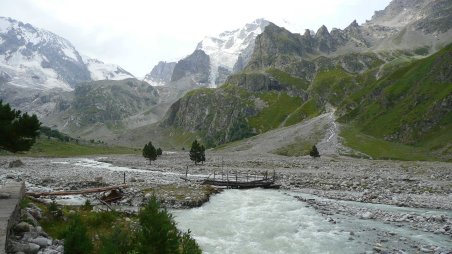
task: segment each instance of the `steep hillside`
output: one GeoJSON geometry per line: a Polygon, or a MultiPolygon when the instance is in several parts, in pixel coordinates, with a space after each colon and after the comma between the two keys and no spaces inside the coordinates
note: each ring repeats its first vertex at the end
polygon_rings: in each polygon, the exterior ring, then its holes
{"type": "Polygon", "coordinates": [[[363,133],[389,141],[393,141],[416,146],[425,146],[445,156],[450,156],[452,149],[452,138],[450,134],[452,123],[452,44],[437,53],[424,59],[416,61],[364,87],[349,97],[341,106],[339,111],[340,121],[354,124],[363,133]]]}

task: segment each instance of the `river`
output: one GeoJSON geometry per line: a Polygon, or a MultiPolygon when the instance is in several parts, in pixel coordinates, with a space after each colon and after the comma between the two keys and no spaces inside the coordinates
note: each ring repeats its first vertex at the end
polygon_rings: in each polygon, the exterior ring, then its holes
{"type": "MultiPolygon", "coordinates": [[[[373,252],[375,246],[386,245],[398,250],[410,249],[413,244],[420,245],[434,245],[448,248],[452,243],[450,237],[430,233],[372,220],[365,220],[351,216],[334,215],[334,220],[329,220],[329,216],[321,214],[311,207],[295,198],[299,193],[281,191],[257,189],[248,190],[227,190],[212,197],[209,202],[198,208],[171,211],[174,216],[179,228],[184,231],[190,230],[205,254],[220,254],[234,253],[249,254],[282,253],[286,254],[295,253],[358,253],[373,252]]],[[[389,207],[384,205],[360,203],[354,202],[358,206],[368,206],[373,208],[398,209],[404,209],[408,211],[425,212],[421,209],[389,207]]]]}
{"type": "Polygon", "coordinates": [[[248,190],[228,190],[211,198],[210,202],[201,207],[188,210],[172,210],[179,227],[184,230],[190,229],[193,235],[205,253],[286,253],[347,253],[362,252],[365,247],[355,241],[349,241],[350,232],[343,231],[338,225],[327,222],[324,217],[317,213],[314,209],[305,207],[305,204],[299,201],[292,196],[279,191],[255,189],[248,190]]]}

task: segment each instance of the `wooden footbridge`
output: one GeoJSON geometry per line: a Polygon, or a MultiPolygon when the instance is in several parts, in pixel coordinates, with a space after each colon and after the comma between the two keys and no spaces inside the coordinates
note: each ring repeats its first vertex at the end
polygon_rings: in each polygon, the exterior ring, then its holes
{"type": "MultiPolygon", "coordinates": [[[[280,188],[280,185],[276,184],[276,175],[273,171],[273,176],[269,177],[267,172],[261,175],[257,174],[250,174],[248,173],[244,174],[240,174],[237,172],[230,174],[229,171],[225,173],[217,174],[214,170],[213,177],[211,173],[207,178],[197,182],[206,185],[210,185],[214,186],[225,187],[229,189],[238,189],[261,188],[271,188],[276,189],[280,188]]],[[[188,171],[187,169],[185,177],[180,177],[188,182],[188,171]]]]}

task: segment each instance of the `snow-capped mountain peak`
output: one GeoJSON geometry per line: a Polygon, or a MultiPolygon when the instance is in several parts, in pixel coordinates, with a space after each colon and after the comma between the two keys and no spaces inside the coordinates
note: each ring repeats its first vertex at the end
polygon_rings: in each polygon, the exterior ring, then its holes
{"type": "Polygon", "coordinates": [[[53,88],[60,88],[64,90],[72,90],[78,83],[92,80],[111,79],[117,80],[134,77],[134,76],[117,65],[109,64],[105,64],[101,61],[89,58],[84,59],[72,44],[67,40],[53,33],[13,19],[4,17],[0,17],[0,72],[9,77],[1,82],[17,87],[45,90],[53,88]]]}
{"type": "Polygon", "coordinates": [[[43,29],[36,28],[29,24],[25,24],[19,21],[9,18],[0,17],[0,71],[8,74],[11,78],[9,84],[22,87],[28,87],[38,89],[61,88],[65,90],[70,90],[73,85],[80,81],[89,80],[89,74],[78,52],[70,42],[59,36],[43,29]]]}
{"type": "Polygon", "coordinates": [[[248,60],[253,50],[255,38],[262,33],[265,28],[270,22],[264,19],[257,19],[251,23],[247,24],[242,28],[231,31],[226,31],[221,33],[217,36],[207,36],[198,44],[197,49],[202,50],[210,57],[210,74],[209,81],[211,86],[215,87],[218,83],[219,73],[219,69],[227,70],[232,73],[240,55],[246,61],[248,60]]]}

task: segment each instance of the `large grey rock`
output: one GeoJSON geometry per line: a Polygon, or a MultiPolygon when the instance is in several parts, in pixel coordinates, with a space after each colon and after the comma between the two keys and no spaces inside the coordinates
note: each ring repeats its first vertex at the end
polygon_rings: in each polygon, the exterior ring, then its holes
{"type": "Polygon", "coordinates": [[[20,167],[24,165],[24,163],[20,160],[19,159],[17,160],[11,161],[9,164],[9,168],[20,167]]]}
{"type": "Polygon", "coordinates": [[[28,232],[33,228],[33,226],[26,222],[21,222],[17,224],[16,224],[14,228],[15,231],[19,233],[28,232]]]}
{"type": "Polygon", "coordinates": [[[52,240],[48,239],[44,237],[38,237],[29,241],[32,243],[34,243],[38,245],[42,248],[44,248],[50,245],[52,245],[52,240]]]}
{"type": "Polygon", "coordinates": [[[12,196],[10,195],[12,194],[4,192],[0,192],[0,199],[8,199],[12,196]]]}
{"type": "Polygon", "coordinates": [[[38,244],[32,243],[28,243],[12,242],[11,244],[11,248],[13,252],[13,253],[22,252],[26,254],[35,254],[39,252],[40,247],[38,244]]]}

